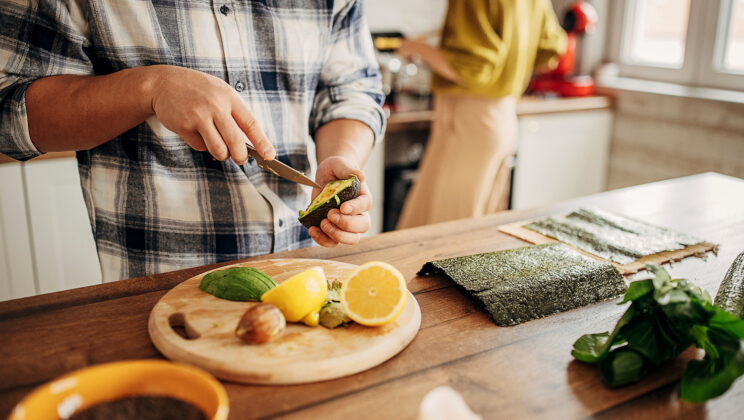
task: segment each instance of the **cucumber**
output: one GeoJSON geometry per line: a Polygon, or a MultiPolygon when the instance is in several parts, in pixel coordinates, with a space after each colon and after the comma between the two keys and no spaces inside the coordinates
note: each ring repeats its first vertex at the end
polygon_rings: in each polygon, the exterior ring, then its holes
{"type": "Polygon", "coordinates": [[[241,301],[260,301],[260,298],[264,293],[277,285],[273,279],[263,272],[257,269],[249,267],[232,267],[230,268],[214,271],[205,275],[200,282],[199,288],[204,291],[215,296],[223,299],[241,301]]]}
{"type": "Polygon", "coordinates": [[[721,284],[714,300],[714,304],[740,318],[744,319],[744,251],[739,254],[730,267],[721,284]]]}

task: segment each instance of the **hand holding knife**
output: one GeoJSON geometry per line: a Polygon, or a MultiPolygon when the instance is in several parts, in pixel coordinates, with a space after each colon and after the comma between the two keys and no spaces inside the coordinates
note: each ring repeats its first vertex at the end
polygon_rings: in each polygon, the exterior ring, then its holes
{"type": "Polygon", "coordinates": [[[258,166],[262,169],[293,182],[321,189],[323,188],[302,173],[288,166],[276,159],[268,161],[263,158],[254,147],[246,143],[248,154],[255,159],[258,166]]]}

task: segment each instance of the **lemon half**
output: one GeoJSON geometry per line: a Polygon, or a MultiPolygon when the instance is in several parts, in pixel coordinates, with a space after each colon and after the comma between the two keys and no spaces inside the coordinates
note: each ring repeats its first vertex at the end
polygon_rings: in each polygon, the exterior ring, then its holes
{"type": "Polygon", "coordinates": [[[406,282],[402,275],[395,267],[383,262],[370,262],[357,267],[348,277],[341,288],[340,301],[344,310],[352,320],[360,324],[368,326],[378,326],[392,322],[399,316],[406,304],[408,293],[406,282]]]}
{"type": "Polygon", "coordinates": [[[318,313],[325,300],[327,291],[327,281],[322,268],[316,266],[293,276],[268,291],[261,296],[261,301],[273,304],[283,313],[286,321],[293,322],[301,321],[306,324],[312,326],[318,326],[318,313]]]}

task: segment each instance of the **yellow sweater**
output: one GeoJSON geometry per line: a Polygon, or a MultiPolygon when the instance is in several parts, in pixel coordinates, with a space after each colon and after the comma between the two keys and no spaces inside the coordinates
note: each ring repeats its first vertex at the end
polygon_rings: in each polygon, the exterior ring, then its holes
{"type": "Polygon", "coordinates": [[[435,75],[433,82],[433,91],[437,93],[477,95],[491,97],[520,96],[527,87],[534,67],[553,67],[557,64],[558,56],[564,52],[566,47],[566,35],[558,22],[550,0],[450,0],[442,35],[441,48],[445,56],[461,80],[456,84],[435,75]]]}

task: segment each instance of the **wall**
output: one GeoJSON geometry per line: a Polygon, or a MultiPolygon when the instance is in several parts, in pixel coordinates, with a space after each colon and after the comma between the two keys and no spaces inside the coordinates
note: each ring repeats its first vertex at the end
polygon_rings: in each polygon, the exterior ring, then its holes
{"type": "Polygon", "coordinates": [[[410,37],[414,37],[424,32],[440,28],[443,22],[448,0],[364,0],[368,23],[372,32],[399,31],[410,37]]]}
{"type": "Polygon", "coordinates": [[[611,147],[608,180],[608,188],[611,189],[710,171],[744,178],[744,117],[744,104],[631,91],[619,90],[610,92],[615,98],[616,115],[611,147]]]}

